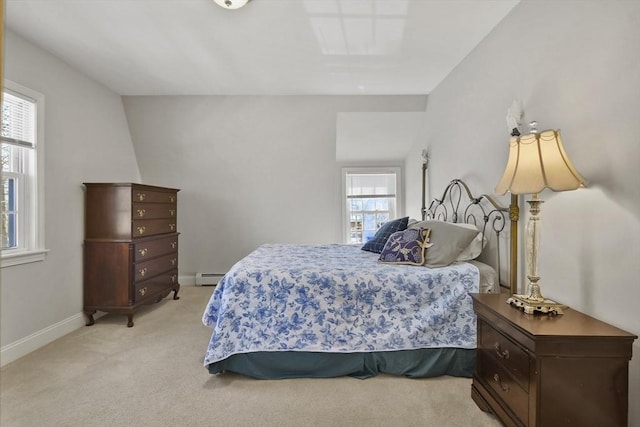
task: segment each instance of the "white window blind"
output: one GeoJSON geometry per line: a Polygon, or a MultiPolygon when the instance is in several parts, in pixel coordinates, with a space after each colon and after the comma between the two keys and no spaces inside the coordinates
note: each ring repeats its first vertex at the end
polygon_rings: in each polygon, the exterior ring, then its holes
{"type": "Polygon", "coordinates": [[[35,139],[36,131],[35,127],[36,121],[36,101],[17,95],[5,90],[2,103],[2,127],[1,134],[3,143],[34,148],[36,143],[35,139]]]}
{"type": "Polygon", "coordinates": [[[396,173],[347,173],[347,198],[380,198],[395,197],[396,193],[396,173]]]}

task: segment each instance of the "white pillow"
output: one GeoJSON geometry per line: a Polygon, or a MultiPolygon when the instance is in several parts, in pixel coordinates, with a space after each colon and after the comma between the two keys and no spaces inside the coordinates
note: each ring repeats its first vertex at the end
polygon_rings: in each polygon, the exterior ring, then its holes
{"type": "Polygon", "coordinates": [[[479,293],[500,293],[500,289],[498,275],[497,271],[492,267],[476,260],[470,260],[469,263],[472,264],[478,268],[480,275],[479,293]]]}
{"type": "Polygon", "coordinates": [[[475,259],[480,256],[483,249],[487,244],[487,240],[475,225],[466,223],[456,223],[456,225],[467,228],[479,231],[475,238],[471,241],[467,247],[460,253],[456,259],[456,261],[467,261],[475,259]]]}
{"type": "Polygon", "coordinates": [[[408,228],[425,228],[430,229],[430,242],[432,245],[427,249],[425,265],[428,267],[441,267],[449,265],[455,261],[477,236],[479,233],[476,227],[459,226],[460,224],[453,223],[436,220],[427,220],[410,224],[412,225],[408,228]]]}

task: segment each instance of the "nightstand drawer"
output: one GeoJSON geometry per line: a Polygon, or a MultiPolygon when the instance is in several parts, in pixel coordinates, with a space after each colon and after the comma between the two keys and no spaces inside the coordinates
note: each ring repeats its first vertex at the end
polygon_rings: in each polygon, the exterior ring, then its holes
{"type": "Polygon", "coordinates": [[[477,366],[478,374],[481,379],[492,388],[499,397],[525,426],[528,422],[528,411],[529,395],[500,364],[496,364],[494,359],[486,356],[486,353],[479,353],[478,357],[477,366]]]}
{"type": "Polygon", "coordinates": [[[485,322],[479,321],[480,335],[479,352],[489,355],[499,364],[503,365],[504,369],[510,373],[514,378],[527,392],[529,388],[529,357],[527,352],[507,338],[495,329],[491,327],[485,322]]]}

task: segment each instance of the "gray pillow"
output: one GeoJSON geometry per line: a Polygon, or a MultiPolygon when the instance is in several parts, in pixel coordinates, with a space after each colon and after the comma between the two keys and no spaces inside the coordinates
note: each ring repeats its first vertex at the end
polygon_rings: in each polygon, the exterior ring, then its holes
{"type": "Polygon", "coordinates": [[[428,220],[412,223],[408,228],[427,228],[431,230],[430,235],[430,241],[432,245],[427,249],[425,266],[430,267],[442,267],[447,266],[454,262],[463,251],[479,233],[478,229],[469,228],[452,223],[434,220],[428,220]]]}

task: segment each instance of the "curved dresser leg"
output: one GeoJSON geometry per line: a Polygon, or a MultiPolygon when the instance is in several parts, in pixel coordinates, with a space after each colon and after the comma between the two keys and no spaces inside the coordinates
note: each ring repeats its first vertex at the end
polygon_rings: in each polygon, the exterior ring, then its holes
{"type": "Polygon", "coordinates": [[[94,314],[96,313],[96,310],[94,310],[90,312],[85,311],[85,314],[87,318],[87,320],[85,324],[87,326],[91,326],[95,323],[93,315],[94,314]]]}
{"type": "Polygon", "coordinates": [[[132,327],[134,326],[133,319],[133,313],[129,313],[128,315],[127,313],[128,320],[127,327],[132,327]]]}
{"type": "Polygon", "coordinates": [[[181,298],[178,295],[178,294],[180,287],[178,287],[173,289],[174,293],[173,300],[177,300],[181,298]]]}

